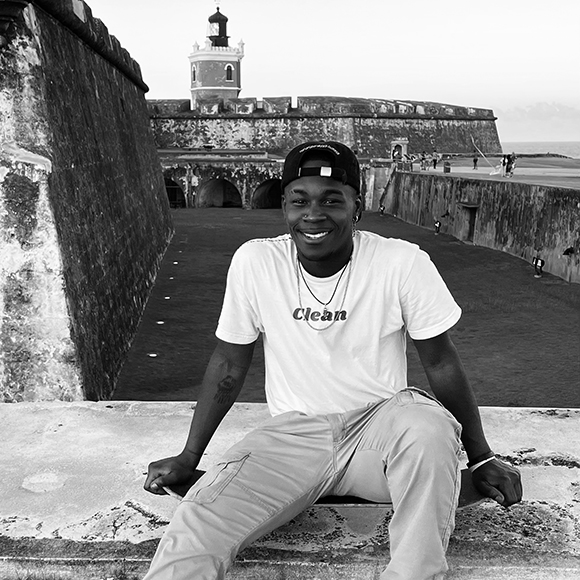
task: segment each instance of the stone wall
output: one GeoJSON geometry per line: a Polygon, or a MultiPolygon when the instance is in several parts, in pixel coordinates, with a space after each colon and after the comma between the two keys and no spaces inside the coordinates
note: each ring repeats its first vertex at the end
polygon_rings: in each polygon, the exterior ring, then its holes
{"type": "Polygon", "coordinates": [[[258,99],[249,98],[199,102],[194,111],[184,111],[184,100],[166,101],[148,101],[157,147],[162,148],[204,148],[264,150],[273,153],[283,154],[300,142],[317,139],[340,140],[355,149],[361,158],[389,158],[392,140],[403,137],[409,139],[409,152],[417,154],[424,150],[430,153],[435,149],[440,153],[471,153],[473,149],[472,137],[483,152],[490,154],[502,154],[493,111],[431,103],[331,97],[298,97],[294,108],[289,97],[258,99]]]}
{"type": "Polygon", "coordinates": [[[513,182],[497,181],[488,181],[404,172],[396,172],[390,181],[383,199],[386,211],[410,223],[431,228],[436,220],[442,221],[441,232],[475,244],[504,251],[530,262],[537,256],[545,260],[544,270],[571,282],[580,283],[580,192],[576,190],[513,182]],[[573,253],[563,254],[568,248],[573,248],[573,253]]]}
{"type": "Polygon", "coordinates": [[[0,31],[0,265],[0,401],[106,399],[111,395],[117,376],[134,335],[161,258],[172,233],[167,197],[149,123],[144,93],[147,89],[137,66],[81,0],[0,2],[0,13],[9,24],[0,31]]]}

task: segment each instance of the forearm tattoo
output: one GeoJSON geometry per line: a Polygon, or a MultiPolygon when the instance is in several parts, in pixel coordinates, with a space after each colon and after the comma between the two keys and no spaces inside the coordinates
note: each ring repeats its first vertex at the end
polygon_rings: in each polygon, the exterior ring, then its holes
{"type": "Polygon", "coordinates": [[[237,386],[237,381],[230,375],[228,375],[218,384],[218,388],[214,398],[219,404],[225,404],[230,402],[233,394],[237,386]]]}

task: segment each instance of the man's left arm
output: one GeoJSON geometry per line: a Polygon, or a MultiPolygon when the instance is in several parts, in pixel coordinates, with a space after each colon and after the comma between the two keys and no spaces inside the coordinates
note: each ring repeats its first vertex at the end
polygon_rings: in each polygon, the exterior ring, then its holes
{"type": "Polygon", "coordinates": [[[485,461],[471,473],[475,487],[484,495],[490,497],[506,508],[522,499],[521,479],[518,470],[497,459],[485,460],[492,456],[491,449],[485,437],[476,400],[456,349],[448,333],[445,332],[439,336],[424,340],[413,340],[424,368],[431,388],[437,398],[454,416],[462,426],[462,442],[471,464],[476,465],[481,461],[485,461]]]}

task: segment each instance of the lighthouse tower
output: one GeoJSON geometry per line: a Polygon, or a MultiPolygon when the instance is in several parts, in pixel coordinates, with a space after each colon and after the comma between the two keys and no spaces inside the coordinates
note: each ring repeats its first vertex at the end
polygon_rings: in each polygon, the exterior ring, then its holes
{"type": "Polygon", "coordinates": [[[200,47],[196,42],[189,57],[191,78],[191,105],[194,110],[200,99],[225,100],[237,97],[241,90],[241,61],[244,55],[244,45],[241,40],[236,48],[230,47],[228,42],[227,27],[228,18],[220,12],[218,7],[216,13],[208,18],[208,32],[204,47],[200,47]]]}

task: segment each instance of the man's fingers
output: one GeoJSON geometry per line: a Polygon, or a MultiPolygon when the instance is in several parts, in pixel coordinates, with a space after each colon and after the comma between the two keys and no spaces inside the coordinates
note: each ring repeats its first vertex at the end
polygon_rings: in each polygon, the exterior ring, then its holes
{"type": "Polygon", "coordinates": [[[167,476],[172,472],[169,472],[165,469],[160,469],[153,464],[151,464],[148,470],[148,474],[144,485],[144,489],[149,492],[162,495],[166,494],[162,487],[173,482],[166,482],[167,476]]]}
{"type": "Polygon", "coordinates": [[[152,488],[152,484],[156,476],[150,472],[149,472],[143,486],[146,491],[154,492],[154,488],[152,488]]]}
{"type": "Polygon", "coordinates": [[[193,469],[183,462],[179,460],[179,457],[171,457],[166,459],[151,463],[148,468],[148,474],[143,488],[148,492],[160,495],[167,495],[165,488],[185,487],[187,489],[192,486],[193,481],[197,480],[203,471],[193,469]]]}
{"type": "Polygon", "coordinates": [[[496,487],[500,487],[505,497],[504,507],[510,506],[522,500],[523,491],[520,473],[515,469],[510,467],[504,475],[504,479],[500,481],[496,487]]]}
{"type": "Polygon", "coordinates": [[[518,477],[515,481],[511,481],[508,485],[508,490],[506,493],[506,502],[505,507],[507,507],[521,501],[523,494],[523,490],[520,477],[518,477]]]}
{"type": "Polygon", "coordinates": [[[522,500],[522,487],[519,478],[514,481],[510,480],[509,479],[501,483],[495,484],[491,484],[484,479],[480,479],[476,482],[476,486],[482,494],[494,500],[504,507],[508,507],[522,500]]]}
{"type": "Polygon", "coordinates": [[[153,477],[147,480],[144,485],[144,489],[152,493],[161,495],[165,495],[165,491],[163,489],[163,484],[161,478],[153,479],[153,477]]]}
{"type": "Polygon", "coordinates": [[[523,492],[520,473],[517,469],[499,460],[496,459],[476,469],[472,475],[474,483],[481,493],[493,499],[504,507],[508,507],[522,500],[523,492]]]}
{"type": "Polygon", "coordinates": [[[504,495],[496,488],[491,485],[485,480],[479,481],[477,486],[482,494],[492,499],[501,505],[504,505],[505,501],[504,495]]]}

